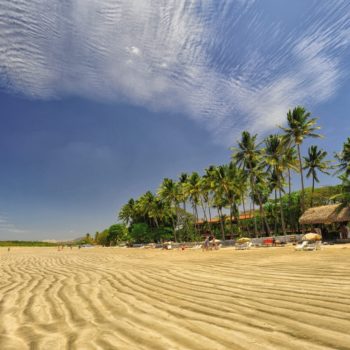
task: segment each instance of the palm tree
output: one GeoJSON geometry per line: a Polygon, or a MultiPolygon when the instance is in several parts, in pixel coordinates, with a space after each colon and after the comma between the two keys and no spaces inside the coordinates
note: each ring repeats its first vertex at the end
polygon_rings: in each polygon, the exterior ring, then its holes
{"type": "Polygon", "coordinates": [[[318,183],[319,181],[317,171],[326,174],[330,174],[326,170],[331,168],[329,161],[323,159],[327,156],[327,152],[317,148],[317,146],[311,146],[308,150],[308,156],[304,158],[304,165],[303,169],[308,171],[306,176],[307,178],[312,177],[312,184],[311,201],[310,206],[313,207],[313,197],[314,193],[315,181],[318,183]]]}
{"type": "Polygon", "coordinates": [[[188,180],[185,185],[185,191],[192,205],[193,212],[195,219],[195,229],[197,232],[198,212],[198,207],[200,200],[201,187],[200,183],[200,179],[201,179],[198,173],[194,172],[189,176],[188,180]]]}
{"type": "MultiPolygon", "coordinates": [[[[261,209],[262,218],[265,222],[265,226],[268,234],[269,234],[269,226],[265,217],[262,203],[261,192],[256,192],[256,183],[257,177],[260,172],[261,151],[258,144],[256,142],[257,135],[252,135],[247,131],[243,131],[241,141],[238,142],[238,147],[231,149],[235,152],[231,155],[233,159],[238,166],[249,173],[250,185],[252,193],[252,197],[257,198],[261,209]]],[[[257,235],[257,230],[256,217],[254,217],[254,225],[255,235],[257,235]]],[[[253,211],[255,211],[254,204],[254,199],[253,202],[253,211]]]]}
{"type": "Polygon", "coordinates": [[[340,163],[336,166],[339,168],[337,172],[336,173],[344,172],[345,174],[345,176],[350,176],[350,137],[348,137],[346,142],[344,142],[342,151],[339,153],[335,155],[336,158],[339,162],[340,163]]]}
{"type": "Polygon", "coordinates": [[[209,167],[205,169],[205,173],[202,178],[204,179],[204,181],[207,193],[208,211],[209,218],[209,222],[211,221],[212,217],[211,213],[211,209],[213,202],[213,198],[215,190],[215,184],[216,176],[215,178],[216,167],[212,165],[209,166],[209,167]]]}
{"type": "Polygon", "coordinates": [[[315,132],[321,128],[316,126],[317,118],[310,118],[310,113],[306,111],[304,107],[298,106],[293,109],[293,111],[289,110],[287,114],[287,121],[288,127],[279,127],[285,132],[284,139],[287,144],[291,145],[295,145],[297,149],[299,161],[299,168],[301,179],[301,185],[302,189],[301,194],[301,207],[303,212],[305,209],[305,205],[304,201],[305,193],[304,187],[303,168],[302,163],[301,152],[300,147],[303,142],[305,138],[310,137],[316,138],[321,136],[315,132]]]}
{"type": "Polygon", "coordinates": [[[172,220],[174,239],[176,243],[177,240],[176,231],[176,227],[178,223],[178,214],[179,194],[178,187],[176,183],[172,179],[164,178],[164,179],[158,191],[159,196],[164,202],[168,204],[170,208],[174,208],[175,210],[176,222],[174,219],[173,215],[171,215],[171,222],[172,220]]]}
{"type": "Polygon", "coordinates": [[[149,191],[146,192],[146,193],[139,198],[138,202],[140,210],[140,211],[144,217],[148,218],[151,224],[151,220],[158,229],[159,227],[160,210],[159,205],[159,198],[149,191]]]}
{"type": "Polygon", "coordinates": [[[279,192],[280,208],[281,223],[283,234],[286,235],[286,231],[284,217],[282,198],[282,192],[284,192],[283,179],[284,181],[283,174],[285,167],[283,156],[284,149],[282,139],[280,135],[270,135],[265,139],[264,160],[266,162],[267,168],[271,175],[271,189],[275,190],[275,195],[276,205],[277,207],[277,191],[279,192]]]}
{"type": "Polygon", "coordinates": [[[178,187],[179,191],[180,201],[182,202],[184,211],[186,211],[186,202],[188,198],[187,194],[185,190],[185,184],[187,183],[188,179],[188,174],[186,173],[181,173],[179,177],[179,183],[178,181],[179,189],[178,187]]]}
{"type": "Polygon", "coordinates": [[[121,210],[119,211],[118,218],[122,221],[127,225],[131,224],[135,216],[135,203],[134,199],[131,198],[126,204],[122,206],[121,210]]]}
{"type": "Polygon", "coordinates": [[[213,193],[213,207],[217,209],[219,219],[220,223],[220,228],[223,240],[225,240],[225,233],[224,220],[223,209],[227,204],[227,200],[225,196],[225,191],[223,187],[222,176],[222,169],[218,167],[212,166],[211,165],[210,169],[211,189],[213,193]]]}

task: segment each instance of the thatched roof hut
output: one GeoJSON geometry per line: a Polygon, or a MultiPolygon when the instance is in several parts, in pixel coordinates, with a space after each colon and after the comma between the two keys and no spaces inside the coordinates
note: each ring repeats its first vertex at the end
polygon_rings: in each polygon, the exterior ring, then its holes
{"type": "Polygon", "coordinates": [[[329,205],[310,208],[306,210],[299,220],[300,224],[330,224],[336,222],[343,222],[350,221],[350,206],[341,208],[341,204],[332,204],[334,205],[329,205]]]}

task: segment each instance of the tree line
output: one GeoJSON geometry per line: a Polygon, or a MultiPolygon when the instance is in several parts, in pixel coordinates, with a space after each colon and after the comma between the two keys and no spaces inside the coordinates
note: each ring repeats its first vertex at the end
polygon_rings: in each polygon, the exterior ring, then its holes
{"type": "Polygon", "coordinates": [[[96,234],[95,241],[108,245],[124,240],[139,242],[147,242],[165,240],[199,240],[203,230],[214,231],[222,237],[252,234],[256,236],[263,234],[268,235],[299,230],[298,221],[300,216],[308,207],[338,201],[349,204],[350,182],[350,137],[344,142],[342,151],[335,154],[336,164],[327,158],[327,152],[316,145],[309,146],[306,155],[302,155],[301,146],[306,139],[323,137],[318,133],[320,128],[317,124],[317,120],[301,105],[287,112],[286,127],[279,126],[279,133],[269,135],[262,141],[258,142],[258,135],[244,130],[235,147],[230,148],[232,152],[230,161],[226,164],[216,166],[212,165],[205,169],[202,175],[195,172],[181,174],[177,180],[164,178],[156,193],[148,191],[136,199],[131,198],[119,211],[118,218],[122,224],[113,225],[101,233],[96,234]],[[338,175],[341,181],[340,185],[315,190],[315,184],[319,182],[319,173],[338,175]],[[300,191],[292,191],[292,173],[298,173],[300,177],[300,191]],[[311,179],[311,188],[305,188],[305,176],[311,179]],[[240,214],[247,214],[245,219],[240,221],[240,214]],[[218,224],[213,224],[213,218],[217,218],[218,224]],[[200,212],[203,218],[202,223],[199,219],[200,212]]]}

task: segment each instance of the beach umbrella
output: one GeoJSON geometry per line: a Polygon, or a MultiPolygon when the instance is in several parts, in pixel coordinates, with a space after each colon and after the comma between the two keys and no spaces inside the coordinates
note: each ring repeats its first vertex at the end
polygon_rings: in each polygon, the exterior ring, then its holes
{"type": "Polygon", "coordinates": [[[247,237],[241,237],[243,238],[239,238],[236,242],[240,244],[247,243],[247,242],[251,242],[251,239],[247,237]]]}
{"type": "Polygon", "coordinates": [[[304,241],[318,241],[322,240],[322,238],[319,234],[313,233],[308,233],[306,234],[302,237],[303,242],[304,241]]]}

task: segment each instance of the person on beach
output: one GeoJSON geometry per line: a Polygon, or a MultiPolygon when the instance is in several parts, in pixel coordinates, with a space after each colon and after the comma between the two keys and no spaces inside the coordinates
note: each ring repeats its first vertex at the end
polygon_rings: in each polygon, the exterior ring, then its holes
{"type": "Polygon", "coordinates": [[[207,250],[209,250],[210,238],[209,234],[207,232],[206,236],[203,246],[203,250],[209,251],[207,250]]]}
{"type": "Polygon", "coordinates": [[[212,245],[212,249],[218,250],[216,249],[218,249],[215,236],[214,234],[211,235],[212,239],[211,241],[212,245]]]}
{"type": "Polygon", "coordinates": [[[350,238],[350,231],[348,225],[347,227],[347,222],[343,222],[339,228],[340,238],[341,239],[346,239],[350,238]]]}

